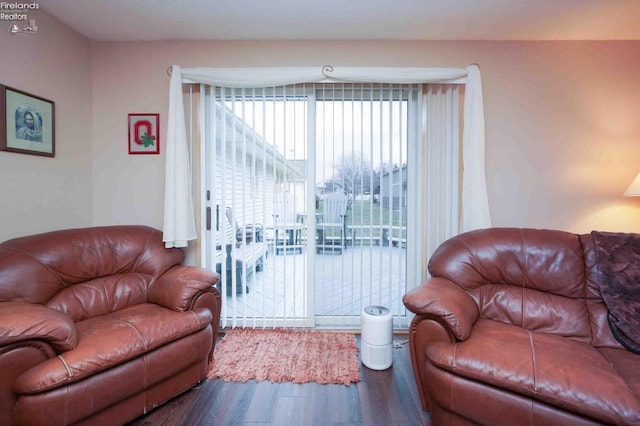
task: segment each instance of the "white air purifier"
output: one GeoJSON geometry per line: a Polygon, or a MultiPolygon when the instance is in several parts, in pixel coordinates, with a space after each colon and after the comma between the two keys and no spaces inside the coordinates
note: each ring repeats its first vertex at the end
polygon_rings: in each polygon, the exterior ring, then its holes
{"type": "Polygon", "coordinates": [[[383,306],[366,306],[361,313],[361,359],[363,364],[370,369],[379,370],[383,370],[389,368],[392,364],[392,344],[393,318],[390,310],[383,306]]]}

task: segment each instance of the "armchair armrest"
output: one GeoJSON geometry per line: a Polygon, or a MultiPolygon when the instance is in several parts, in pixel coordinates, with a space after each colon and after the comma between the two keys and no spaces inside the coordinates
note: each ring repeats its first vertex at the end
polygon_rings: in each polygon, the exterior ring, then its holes
{"type": "Polygon", "coordinates": [[[403,297],[403,302],[408,309],[415,314],[435,319],[449,328],[455,337],[460,340],[466,340],[469,336],[473,325],[480,315],[478,307],[473,298],[466,292],[454,283],[444,278],[435,277],[426,281],[423,285],[412,290],[403,297]]]}
{"type": "Polygon", "coordinates": [[[78,338],[73,319],[64,313],[42,305],[23,302],[1,302],[0,307],[0,346],[23,341],[33,340],[46,341],[56,352],[65,352],[76,347],[78,338]]]}
{"type": "Polygon", "coordinates": [[[149,292],[149,301],[177,311],[184,311],[190,309],[193,299],[198,295],[203,292],[215,291],[214,287],[220,278],[218,274],[203,268],[178,265],[168,270],[154,282],[149,292]]]}

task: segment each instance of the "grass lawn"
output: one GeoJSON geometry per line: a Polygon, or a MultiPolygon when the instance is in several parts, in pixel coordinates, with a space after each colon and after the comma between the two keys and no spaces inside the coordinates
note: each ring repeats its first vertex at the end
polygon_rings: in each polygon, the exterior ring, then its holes
{"type": "Polygon", "coordinates": [[[357,201],[347,208],[347,225],[369,225],[376,226],[381,224],[386,226],[399,227],[406,227],[407,216],[406,211],[402,211],[392,210],[379,204],[375,204],[365,201],[357,201]]]}
{"type": "MultiPolygon", "coordinates": [[[[368,201],[355,201],[347,208],[347,226],[365,227],[358,232],[363,232],[368,238],[380,238],[381,228],[391,228],[390,238],[401,238],[406,239],[406,230],[407,216],[406,211],[399,211],[384,207],[380,204],[374,204],[368,201]]],[[[317,211],[320,213],[321,209],[317,211]]]]}

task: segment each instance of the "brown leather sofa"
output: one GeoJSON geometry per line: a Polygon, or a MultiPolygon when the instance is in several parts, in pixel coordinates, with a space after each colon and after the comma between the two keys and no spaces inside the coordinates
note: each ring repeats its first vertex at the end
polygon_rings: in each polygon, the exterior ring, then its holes
{"type": "Polygon", "coordinates": [[[218,291],[214,287],[219,275],[199,268],[181,266],[184,256],[182,249],[165,249],[160,231],[144,226],[115,226],[57,231],[14,239],[0,244],[0,425],[124,424],[206,379],[219,324],[221,303],[218,291]]]}
{"type": "Polygon", "coordinates": [[[403,303],[416,315],[411,323],[409,339],[413,367],[424,411],[430,411],[435,425],[541,425],[612,424],[640,425],[640,355],[627,350],[613,336],[608,323],[608,311],[600,292],[593,236],[548,230],[493,228],[461,234],[443,243],[429,261],[430,279],[404,296],[403,303]]]}

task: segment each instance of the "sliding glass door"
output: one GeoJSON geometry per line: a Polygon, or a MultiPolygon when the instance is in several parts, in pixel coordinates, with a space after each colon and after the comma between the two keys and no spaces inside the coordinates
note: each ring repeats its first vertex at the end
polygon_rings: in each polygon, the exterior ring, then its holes
{"type": "Polygon", "coordinates": [[[204,214],[203,223],[203,265],[222,274],[220,289],[223,299],[222,327],[305,327],[318,326],[358,328],[362,308],[369,305],[385,305],[393,311],[396,327],[406,327],[408,319],[400,298],[407,290],[407,263],[417,242],[411,230],[419,219],[411,210],[417,211],[422,201],[415,170],[420,160],[422,87],[381,85],[310,84],[260,89],[235,89],[201,86],[199,117],[204,163],[202,177],[204,214]]]}
{"type": "Polygon", "coordinates": [[[359,327],[361,310],[368,305],[381,305],[389,307],[398,319],[406,313],[400,299],[406,291],[407,273],[407,235],[408,135],[410,110],[417,97],[417,88],[404,86],[327,84],[316,89],[316,106],[315,175],[317,203],[317,245],[314,255],[314,288],[316,324],[326,326],[342,326],[359,327]],[[340,198],[346,199],[339,212],[331,212],[332,204],[340,204],[340,198]],[[332,213],[334,217],[325,217],[332,213]]]}

